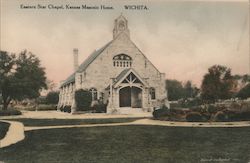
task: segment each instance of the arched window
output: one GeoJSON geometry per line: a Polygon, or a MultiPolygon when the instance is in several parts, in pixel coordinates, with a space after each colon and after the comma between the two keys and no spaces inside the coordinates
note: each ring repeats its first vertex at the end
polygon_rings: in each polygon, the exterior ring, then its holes
{"type": "Polygon", "coordinates": [[[152,100],[156,99],[155,92],[155,88],[152,88],[152,86],[149,90],[149,92],[151,100],[152,100]]]}
{"type": "Polygon", "coordinates": [[[113,66],[116,67],[131,67],[132,65],[132,58],[129,56],[125,54],[120,54],[113,57],[113,66]]]}
{"type": "Polygon", "coordinates": [[[97,99],[97,89],[93,88],[92,87],[89,91],[91,92],[92,96],[92,101],[98,100],[97,99]]]}

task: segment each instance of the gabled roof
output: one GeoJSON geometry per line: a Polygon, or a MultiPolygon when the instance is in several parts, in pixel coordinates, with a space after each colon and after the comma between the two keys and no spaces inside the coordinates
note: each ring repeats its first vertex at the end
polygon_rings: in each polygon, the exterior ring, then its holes
{"type": "Polygon", "coordinates": [[[120,16],[115,19],[115,21],[120,20],[118,19],[122,19],[126,21],[128,20],[121,14],[120,16]]]}
{"type": "Polygon", "coordinates": [[[126,68],[128,69],[124,69],[115,79],[115,83],[121,80],[127,73],[130,69],[131,68],[126,68]]]}
{"type": "Polygon", "coordinates": [[[115,79],[115,81],[113,85],[115,87],[119,86],[120,83],[131,73],[132,73],[141,81],[144,86],[148,86],[148,84],[142,79],[144,78],[141,78],[137,72],[132,68],[130,68],[123,70],[115,79]]]}
{"type": "Polygon", "coordinates": [[[109,42],[101,48],[98,50],[96,50],[90,55],[89,56],[79,67],[77,71],[77,72],[81,72],[85,70],[95,59],[97,57],[113,42],[111,41],[109,42]]]}
{"type": "Polygon", "coordinates": [[[75,72],[68,77],[62,84],[61,87],[62,87],[70,83],[74,83],[75,81],[75,73],[77,72],[81,72],[85,71],[88,66],[104,51],[112,42],[113,41],[110,41],[101,48],[97,50],[96,50],[88,56],[88,58],[81,64],[80,65],[76,72],[75,72]]]}

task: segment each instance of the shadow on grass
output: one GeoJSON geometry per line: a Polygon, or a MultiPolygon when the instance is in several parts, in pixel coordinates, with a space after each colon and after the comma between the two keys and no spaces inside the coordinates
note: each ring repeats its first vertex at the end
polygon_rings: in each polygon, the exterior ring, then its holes
{"type": "Polygon", "coordinates": [[[7,119],[11,121],[16,121],[21,122],[25,125],[23,126],[52,126],[69,125],[75,125],[92,124],[97,124],[114,123],[123,123],[132,122],[136,120],[142,119],[144,118],[112,118],[94,119],[36,119],[24,118],[21,118],[17,119],[7,119]]]}
{"type": "Polygon", "coordinates": [[[4,138],[9,128],[10,124],[5,122],[0,122],[0,140],[4,138]]]}

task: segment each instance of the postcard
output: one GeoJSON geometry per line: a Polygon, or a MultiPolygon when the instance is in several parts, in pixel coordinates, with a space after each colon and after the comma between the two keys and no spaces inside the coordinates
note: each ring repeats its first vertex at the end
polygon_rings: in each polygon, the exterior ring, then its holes
{"type": "Polygon", "coordinates": [[[250,162],[250,77],[249,20],[250,6],[248,0],[124,0],[120,1],[110,0],[0,0],[1,12],[0,59],[0,163],[46,163],[67,163],[104,162],[111,163],[150,162],[154,163],[163,162],[191,162],[226,162],[231,163],[250,162]]]}

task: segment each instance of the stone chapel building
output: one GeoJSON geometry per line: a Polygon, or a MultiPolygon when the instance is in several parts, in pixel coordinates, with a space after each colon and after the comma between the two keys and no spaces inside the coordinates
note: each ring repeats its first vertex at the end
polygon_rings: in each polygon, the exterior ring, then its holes
{"type": "Polygon", "coordinates": [[[167,93],[165,89],[165,74],[160,72],[146,57],[130,39],[130,33],[127,20],[122,14],[114,21],[113,40],[109,42],[100,49],[95,51],[79,66],[77,66],[77,50],[74,51],[75,59],[75,71],[65,80],[61,83],[58,107],[59,108],[63,106],[70,106],[73,113],[75,109],[74,91],[80,89],[88,89],[92,94],[92,101],[102,100],[105,103],[107,103],[107,113],[134,113],[146,111],[153,111],[153,108],[158,107],[163,104],[167,104],[167,93]]]}

